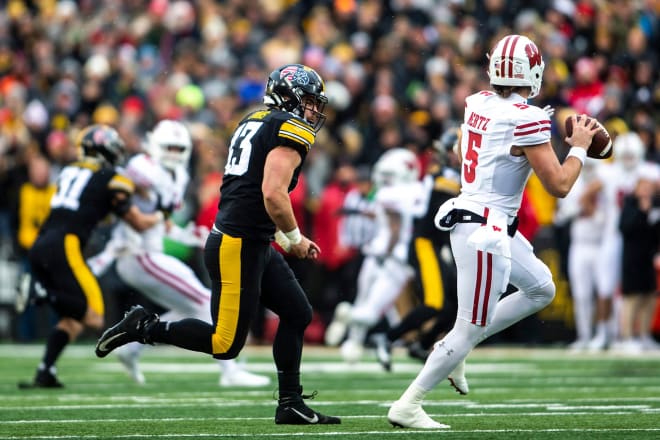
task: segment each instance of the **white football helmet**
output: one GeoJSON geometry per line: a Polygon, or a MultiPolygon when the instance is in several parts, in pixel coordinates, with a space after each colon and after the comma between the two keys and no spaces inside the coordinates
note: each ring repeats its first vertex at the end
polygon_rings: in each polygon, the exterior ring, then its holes
{"type": "Polygon", "coordinates": [[[645,147],[640,137],[635,132],[629,132],[627,133],[617,135],[612,146],[613,150],[614,159],[616,162],[620,162],[625,169],[630,170],[634,169],[643,160],[645,152],[645,147]]]}
{"type": "Polygon", "coordinates": [[[162,120],[157,124],[153,130],[146,135],[147,141],[145,147],[146,152],[155,160],[159,162],[164,167],[171,170],[181,166],[187,168],[192,151],[192,140],[189,132],[185,126],[180,122],[172,120],[162,120]]]}
{"type": "Polygon", "coordinates": [[[489,62],[488,73],[491,85],[514,86],[527,86],[531,87],[530,99],[539,94],[541,86],[544,68],[544,62],[537,46],[527,37],[520,35],[507,35],[496,44],[489,55],[489,62]]]}
{"type": "Polygon", "coordinates": [[[410,150],[402,148],[394,148],[383,153],[374,165],[372,173],[372,181],[377,188],[399,184],[413,182],[419,179],[420,171],[420,165],[415,154],[410,150]]]}

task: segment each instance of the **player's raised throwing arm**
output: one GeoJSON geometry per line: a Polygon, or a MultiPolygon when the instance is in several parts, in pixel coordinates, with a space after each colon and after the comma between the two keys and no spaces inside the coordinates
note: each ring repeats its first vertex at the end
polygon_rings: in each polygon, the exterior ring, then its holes
{"type": "MultiPolygon", "coordinates": [[[[566,196],[575,182],[579,174],[586,156],[586,152],[593,136],[598,129],[597,124],[587,125],[587,119],[582,117],[580,121],[574,120],[574,130],[572,136],[565,140],[572,146],[571,151],[564,162],[560,164],[550,142],[534,146],[528,146],[520,149],[527,158],[546,190],[553,196],[562,198],[566,196]],[[585,152],[581,154],[578,149],[585,152]]],[[[515,149],[520,147],[514,147],[512,152],[515,156],[515,149]]],[[[575,119],[575,115],[570,117],[575,119]]]]}

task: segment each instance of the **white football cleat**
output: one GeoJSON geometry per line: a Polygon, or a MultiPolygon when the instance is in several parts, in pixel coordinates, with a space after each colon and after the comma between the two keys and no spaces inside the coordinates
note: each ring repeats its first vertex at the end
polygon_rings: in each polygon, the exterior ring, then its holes
{"type": "Polygon", "coordinates": [[[648,335],[643,335],[645,336],[641,336],[640,340],[643,350],[652,351],[660,350],[660,345],[652,336],[648,335]]]}
{"type": "Polygon", "coordinates": [[[255,374],[240,368],[237,368],[229,373],[227,372],[223,372],[220,379],[219,384],[222,387],[262,387],[267,386],[271,383],[271,379],[269,377],[255,374]]]}
{"type": "Polygon", "coordinates": [[[568,347],[569,351],[574,353],[583,351],[587,350],[590,340],[591,339],[576,339],[575,341],[568,345],[568,347]]]}
{"type": "Polygon", "coordinates": [[[351,317],[352,305],[348,302],[343,301],[339,303],[336,307],[333,315],[333,319],[326,329],[325,336],[325,341],[326,345],[334,347],[338,346],[345,337],[351,317]]]}
{"type": "Polygon", "coordinates": [[[609,347],[610,343],[607,336],[604,332],[600,332],[595,335],[589,342],[587,346],[588,351],[594,352],[595,351],[600,351],[605,350],[609,347]]]}
{"type": "Polygon", "coordinates": [[[348,338],[340,347],[340,351],[341,355],[345,362],[353,364],[358,362],[362,358],[364,351],[364,346],[348,338]]]}
{"type": "Polygon", "coordinates": [[[459,394],[463,395],[467,395],[469,391],[469,388],[467,380],[465,376],[465,360],[462,360],[450,374],[449,373],[448,379],[451,385],[459,394]]]}
{"type": "Polygon", "coordinates": [[[125,368],[130,378],[139,385],[144,385],[146,381],[144,375],[140,370],[138,362],[139,356],[139,351],[132,349],[129,344],[128,346],[119,347],[117,350],[117,354],[120,361],[125,368]]]}
{"type": "Polygon", "coordinates": [[[388,420],[394,427],[407,428],[430,429],[448,429],[450,426],[435,421],[428,416],[422,408],[421,405],[406,403],[399,400],[392,404],[388,412],[388,420]]]}

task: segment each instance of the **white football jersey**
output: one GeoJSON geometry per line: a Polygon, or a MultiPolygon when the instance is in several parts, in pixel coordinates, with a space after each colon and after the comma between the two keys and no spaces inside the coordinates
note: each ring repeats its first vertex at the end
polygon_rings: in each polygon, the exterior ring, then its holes
{"type": "Polygon", "coordinates": [[[605,232],[608,234],[619,234],[619,219],[624,197],[634,191],[640,176],[653,177],[657,180],[660,179],[660,171],[657,164],[644,161],[638,164],[634,169],[625,169],[620,162],[606,163],[602,166],[598,168],[598,178],[603,184],[602,192],[606,213],[606,219],[605,232]]]}
{"type": "Polygon", "coordinates": [[[594,180],[598,179],[599,168],[607,165],[596,159],[588,159],[575,183],[565,198],[559,199],[555,218],[560,222],[567,220],[571,220],[570,233],[571,245],[594,245],[600,243],[603,238],[606,216],[606,208],[602,194],[597,194],[595,202],[596,203],[595,210],[591,215],[587,216],[582,214],[582,209],[581,200],[587,188],[594,180]]]}
{"type": "Polygon", "coordinates": [[[414,218],[424,215],[426,196],[422,182],[415,182],[386,186],[377,190],[373,203],[375,215],[375,236],[364,246],[363,251],[366,255],[386,256],[391,237],[391,233],[387,211],[399,213],[401,224],[398,240],[391,251],[391,255],[400,261],[407,261],[408,248],[412,235],[414,218]]]}
{"type": "MultiPolygon", "coordinates": [[[[138,154],[129,160],[124,173],[135,183],[136,189],[133,199],[135,204],[142,212],[151,213],[157,210],[159,197],[163,206],[171,205],[175,208],[181,206],[189,177],[187,171],[182,167],[178,167],[172,173],[146,154],[138,154]]],[[[164,223],[160,223],[140,233],[136,231],[121,220],[113,231],[112,238],[113,244],[119,248],[128,248],[134,250],[140,250],[158,252],[163,252],[163,239],[166,234],[164,223]]]]}
{"type": "Polygon", "coordinates": [[[524,155],[516,157],[510,154],[511,146],[525,147],[549,142],[551,122],[549,117],[541,108],[528,104],[522,96],[514,94],[507,98],[503,98],[491,91],[482,91],[466,98],[464,122],[461,127],[462,133],[461,150],[462,158],[460,199],[497,209],[510,216],[515,216],[520,206],[524,187],[532,171],[531,166],[524,155]]]}

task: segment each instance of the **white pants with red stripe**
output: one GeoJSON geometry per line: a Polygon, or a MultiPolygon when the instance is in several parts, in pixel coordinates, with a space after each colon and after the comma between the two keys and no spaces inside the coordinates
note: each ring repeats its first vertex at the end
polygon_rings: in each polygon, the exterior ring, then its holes
{"type": "Polygon", "coordinates": [[[430,390],[447,377],[475,346],[486,338],[504,329],[547,306],[554,297],[555,289],[550,270],[534,253],[531,244],[518,232],[511,240],[511,259],[502,256],[480,251],[467,245],[467,238],[481,225],[473,223],[458,223],[451,233],[451,243],[457,267],[458,293],[458,306],[457,319],[453,329],[440,341],[435,346],[423,368],[413,383],[425,390],[430,390]],[[499,301],[500,297],[506,288],[508,282],[519,289],[499,301]],[[505,277],[510,268],[509,279],[505,277]]]}
{"type": "Polygon", "coordinates": [[[119,276],[124,282],[157,304],[182,316],[200,319],[209,322],[211,321],[210,310],[210,290],[203,285],[191,268],[175,257],[161,253],[153,252],[146,252],[141,254],[121,256],[117,258],[116,269],[119,276]]]}
{"type": "MultiPolygon", "coordinates": [[[[508,283],[512,284],[527,296],[534,296],[537,291],[552,283],[552,275],[547,266],[534,254],[532,246],[526,238],[517,232],[511,240],[511,260],[501,256],[476,250],[466,244],[471,233],[481,225],[473,223],[459,223],[450,234],[452,249],[457,267],[458,297],[458,318],[480,326],[487,326],[492,322],[499,299],[506,289],[508,283]],[[507,280],[506,276],[510,265],[510,272],[507,280]]],[[[520,310],[521,317],[515,321],[511,320],[509,325],[541,308],[535,305],[534,310],[525,307],[520,310]]],[[[542,305],[548,305],[549,301],[542,305]]]]}

